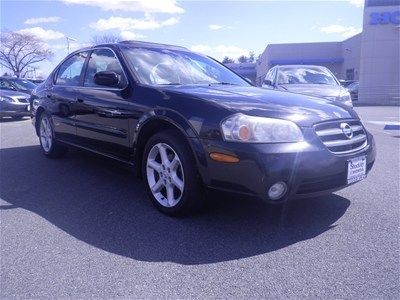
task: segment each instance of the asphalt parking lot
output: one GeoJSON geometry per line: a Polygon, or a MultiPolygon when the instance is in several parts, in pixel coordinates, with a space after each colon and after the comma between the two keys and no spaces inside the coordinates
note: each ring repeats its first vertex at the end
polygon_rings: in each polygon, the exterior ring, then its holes
{"type": "Polygon", "coordinates": [[[47,159],[42,155],[30,120],[19,121],[3,120],[0,125],[1,141],[0,159],[1,269],[0,298],[33,298],[80,297],[112,298],[119,297],[150,298],[259,298],[263,297],[354,298],[399,298],[399,169],[400,131],[383,129],[385,122],[399,121],[399,107],[362,107],[357,109],[364,122],[376,139],[378,154],[374,168],[366,180],[329,196],[294,201],[278,211],[257,200],[237,199],[221,195],[214,195],[208,208],[201,214],[189,218],[177,219],[167,217],[157,212],[146,197],[141,181],[126,169],[112,162],[77,151],[71,151],[66,158],[55,160],[47,159]]]}

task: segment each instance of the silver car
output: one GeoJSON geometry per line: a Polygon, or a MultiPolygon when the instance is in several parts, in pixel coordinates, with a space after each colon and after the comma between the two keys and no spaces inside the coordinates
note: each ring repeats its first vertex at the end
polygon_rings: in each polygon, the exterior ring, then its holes
{"type": "Polygon", "coordinates": [[[342,87],[336,77],[326,67],[311,65],[280,65],[272,68],[268,71],[262,84],[263,88],[277,89],[291,92],[304,94],[341,102],[352,107],[352,103],[350,94],[346,88],[342,87]]]}
{"type": "Polygon", "coordinates": [[[14,119],[21,119],[25,116],[30,116],[30,105],[29,100],[30,96],[28,94],[20,92],[8,90],[4,90],[0,89],[0,117],[11,117],[14,119]]]}

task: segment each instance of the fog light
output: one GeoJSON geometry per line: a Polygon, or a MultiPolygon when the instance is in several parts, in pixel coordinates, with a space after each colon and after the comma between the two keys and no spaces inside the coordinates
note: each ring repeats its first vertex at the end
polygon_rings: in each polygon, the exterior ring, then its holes
{"type": "Polygon", "coordinates": [[[286,193],[287,191],[287,187],[286,183],[282,182],[277,182],[270,187],[268,191],[268,195],[271,200],[278,200],[283,197],[286,193]]]}

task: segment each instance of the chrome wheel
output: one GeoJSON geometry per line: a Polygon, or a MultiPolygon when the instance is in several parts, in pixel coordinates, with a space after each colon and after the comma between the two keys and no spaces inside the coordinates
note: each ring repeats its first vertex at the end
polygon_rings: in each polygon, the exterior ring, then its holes
{"type": "Polygon", "coordinates": [[[161,205],[165,207],[173,207],[178,204],[178,203],[182,197],[184,190],[184,172],[181,161],[179,157],[172,147],[164,143],[156,143],[151,149],[148,155],[146,163],[146,170],[147,180],[152,194],[161,205]]]}
{"type": "Polygon", "coordinates": [[[50,122],[47,116],[43,116],[41,120],[40,127],[40,138],[41,144],[45,152],[49,152],[51,148],[53,140],[52,139],[52,129],[50,123],[50,122]]]}

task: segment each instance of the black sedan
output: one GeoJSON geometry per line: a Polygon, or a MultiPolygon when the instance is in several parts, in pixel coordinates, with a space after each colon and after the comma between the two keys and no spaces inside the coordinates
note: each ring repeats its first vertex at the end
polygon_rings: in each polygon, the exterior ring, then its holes
{"type": "Polygon", "coordinates": [[[146,189],[154,205],[164,213],[175,215],[190,212],[201,206],[205,189],[215,189],[237,193],[247,197],[255,196],[271,203],[281,203],[291,198],[326,193],[343,188],[365,178],[375,159],[375,147],[373,137],[365,128],[354,110],[343,104],[309,96],[257,88],[213,59],[190,51],[182,47],[140,42],[121,42],[82,49],[71,54],[55,68],[46,81],[34,90],[31,98],[33,123],[44,154],[49,157],[61,156],[69,146],[77,147],[130,164],[144,180],[146,189]]]}

